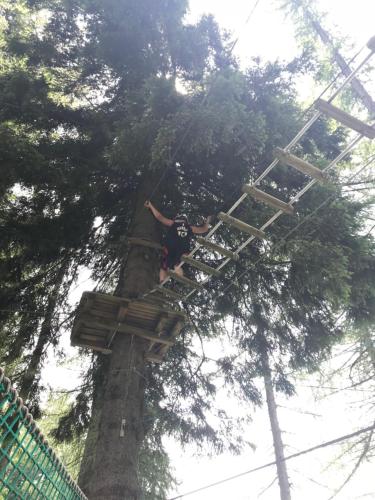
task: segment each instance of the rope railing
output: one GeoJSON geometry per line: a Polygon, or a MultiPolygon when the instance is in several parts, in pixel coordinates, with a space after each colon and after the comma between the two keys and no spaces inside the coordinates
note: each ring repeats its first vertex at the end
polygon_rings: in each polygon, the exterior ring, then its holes
{"type": "Polygon", "coordinates": [[[4,370],[0,368],[0,498],[35,499],[62,499],[71,500],[86,499],[86,497],[72,478],[50,446],[16,391],[13,387],[9,378],[5,377],[4,370]]]}

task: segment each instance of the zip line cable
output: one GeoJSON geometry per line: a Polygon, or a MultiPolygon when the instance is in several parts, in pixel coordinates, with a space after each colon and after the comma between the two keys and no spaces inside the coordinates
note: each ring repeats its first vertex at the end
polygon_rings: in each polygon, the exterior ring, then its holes
{"type": "MultiPolygon", "coordinates": [[[[365,433],[372,432],[375,428],[375,424],[357,431],[319,444],[296,453],[286,456],[280,461],[284,462],[326,447],[334,445],[365,433]]],[[[197,493],[233,480],[264,469],[272,466],[277,465],[278,461],[272,461],[257,467],[229,477],[185,493],[168,499],[169,500],[178,500],[190,495],[197,493]]]]}
{"type": "Polygon", "coordinates": [[[241,36],[241,31],[246,27],[253,15],[257,7],[260,2],[260,0],[256,0],[256,1],[251,10],[247,18],[246,19],[242,28],[239,29],[241,30],[239,33],[236,39],[233,43],[230,50],[230,53],[233,52],[233,51],[237,44],[241,36]]]}

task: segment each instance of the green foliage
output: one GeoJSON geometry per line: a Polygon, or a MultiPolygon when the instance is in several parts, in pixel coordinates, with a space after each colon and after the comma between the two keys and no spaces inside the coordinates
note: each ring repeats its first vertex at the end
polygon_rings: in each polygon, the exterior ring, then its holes
{"type": "Polygon", "coordinates": [[[84,447],[84,436],[81,436],[76,432],[72,438],[66,441],[61,441],[55,437],[54,430],[60,418],[69,410],[70,404],[70,395],[66,393],[62,393],[57,395],[51,393],[45,403],[46,410],[38,422],[40,428],[47,438],[50,444],[75,481],[78,476],[80,464],[84,447]]]}
{"type": "MultiPolygon", "coordinates": [[[[32,0],[16,3],[18,8],[12,12],[12,2],[3,2],[1,57],[10,61],[0,69],[0,146],[6,171],[0,180],[0,279],[0,310],[1,361],[12,365],[21,389],[30,360],[35,361],[30,399],[37,407],[40,371],[49,346],[55,346],[61,333],[61,313],[70,314],[66,298],[81,266],[90,268],[100,291],[113,292],[126,257],[126,241],[133,223],[136,198],[150,176],[162,181],[155,195],[158,206],[168,217],[183,209],[195,224],[199,215],[213,214],[230,206],[244,183],[253,180],[271,161],[274,147],[286,145],[305,120],[295,101],[294,78],[312,67],[305,56],[289,64],[264,64],[254,60],[246,72],[239,71],[212,17],[202,18],[195,26],[184,23],[187,2],[174,0],[112,0],[108,2],[81,0],[32,0]]],[[[194,441],[220,452],[225,447],[237,452],[243,444],[239,422],[229,421],[214,401],[223,379],[228,389],[247,402],[262,404],[255,380],[262,372],[261,358],[265,351],[273,358],[275,388],[291,395],[294,391],[286,375],[291,368],[315,369],[343,334],[335,319],[344,310],[352,326],[373,322],[374,240],[361,234],[364,204],[347,199],[339,188],[317,187],[299,203],[296,216],[299,222],[333,192],[336,199],[254,267],[265,249],[259,244],[252,245],[225,273],[222,280],[207,284],[207,292],[195,296],[188,308],[197,329],[186,329],[162,365],[147,368],[145,429],[149,436],[174,435],[184,443],[194,441]],[[236,354],[227,353],[217,361],[217,370],[207,371],[195,344],[198,331],[203,342],[223,336],[228,317],[235,323],[229,337],[236,354]]],[[[100,371],[107,361],[96,357],[76,399],[52,402],[64,416],[47,423],[62,446],[79,448],[89,420],[92,398],[102,382],[100,371]]],[[[325,165],[342,147],[345,137],[341,128],[333,130],[323,121],[318,121],[302,141],[298,155],[325,165]]],[[[168,461],[160,442],[148,440],[142,453],[143,481],[150,498],[165,497],[166,486],[171,483],[168,461]]],[[[305,176],[281,165],[264,182],[263,189],[283,199],[306,184],[305,176]]],[[[234,215],[260,226],[269,214],[269,209],[249,199],[234,215]]],[[[285,216],[272,229],[270,242],[277,242],[294,228],[297,219],[285,216]]],[[[223,229],[217,242],[233,248],[242,242],[240,235],[223,229]]],[[[201,258],[214,265],[213,258],[203,252],[201,258]]]]}

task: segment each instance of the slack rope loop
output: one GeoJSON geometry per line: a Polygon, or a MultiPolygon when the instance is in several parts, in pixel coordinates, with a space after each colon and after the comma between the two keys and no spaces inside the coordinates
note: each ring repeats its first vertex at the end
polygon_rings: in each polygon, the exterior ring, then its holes
{"type": "Polygon", "coordinates": [[[0,472],[1,493],[7,498],[16,498],[24,500],[44,498],[56,498],[70,500],[88,500],[71,477],[37,426],[27,408],[7,377],[5,377],[4,370],[0,368],[0,456],[2,464],[5,464],[0,472]]]}
{"type": "MultiPolygon", "coordinates": [[[[344,435],[329,441],[321,443],[317,445],[285,457],[282,461],[287,461],[312,452],[322,448],[328,447],[342,442],[365,433],[371,432],[375,430],[375,424],[371,425],[371,426],[364,428],[352,433],[344,435]]],[[[171,498],[168,500],[178,500],[190,495],[197,493],[222,484],[230,481],[261,470],[272,466],[277,464],[277,461],[272,461],[255,468],[248,470],[238,474],[218,481],[180,495],[171,498]]]]}

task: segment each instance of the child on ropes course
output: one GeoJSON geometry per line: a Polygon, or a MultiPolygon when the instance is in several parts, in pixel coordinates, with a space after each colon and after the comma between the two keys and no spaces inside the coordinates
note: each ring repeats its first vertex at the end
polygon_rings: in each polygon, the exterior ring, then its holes
{"type": "Polygon", "coordinates": [[[173,220],[165,217],[156,209],[150,201],[146,201],[144,205],[146,208],[150,209],[156,219],[169,228],[164,241],[162,262],[160,272],[160,282],[163,282],[167,277],[167,273],[168,269],[174,270],[178,275],[183,276],[183,270],[180,266],[181,262],[181,256],[189,253],[192,234],[203,234],[208,231],[211,217],[208,217],[202,226],[193,226],[189,224],[186,215],[178,214],[173,220]]]}

